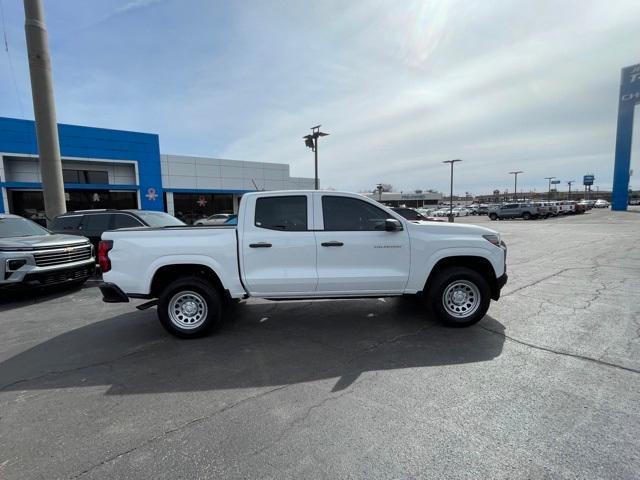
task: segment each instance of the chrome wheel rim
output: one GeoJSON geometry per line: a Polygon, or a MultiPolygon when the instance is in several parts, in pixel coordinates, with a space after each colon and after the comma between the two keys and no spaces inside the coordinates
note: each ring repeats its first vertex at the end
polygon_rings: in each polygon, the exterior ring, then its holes
{"type": "Polygon", "coordinates": [[[480,293],[478,287],[473,283],[467,280],[456,280],[447,286],[442,295],[442,303],[445,310],[449,315],[459,319],[465,319],[473,315],[478,309],[480,305],[480,293]]]}
{"type": "Polygon", "coordinates": [[[181,291],[173,296],[169,303],[168,311],[171,322],[176,326],[182,329],[194,329],[198,327],[205,321],[208,311],[207,304],[203,297],[198,293],[193,291],[181,291]]]}

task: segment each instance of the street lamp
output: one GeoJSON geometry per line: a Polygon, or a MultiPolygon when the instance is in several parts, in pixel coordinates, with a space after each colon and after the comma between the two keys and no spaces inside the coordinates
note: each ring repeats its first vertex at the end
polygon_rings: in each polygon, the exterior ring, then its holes
{"type": "Polygon", "coordinates": [[[315,154],[315,190],[319,190],[318,165],[318,138],[324,136],[328,136],[329,134],[321,132],[320,130],[321,124],[311,128],[312,134],[307,135],[302,138],[305,140],[305,145],[312,150],[315,154]]]}
{"type": "Polygon", "coordinates": [[[378,183],[380,184],[377,184],[376,189],[378,191],[379,197],[379,202],[381,202],[382,198],[382,193],[384,188],[382,184],[378,183]]]}
{"type": "Polygon", "coordinates": [[[449,222],[454,222],[454,219],[452,211],[453,207],[453,175],[454,163],[463,161],[460,159],[454,159],[452,160],[448,160],[441,162],[444,163],[448,163],[451,165],[450,184],[450,205],[449,222]]]}
{"type": "Polygon", "coordinates": [[[518,174],[523,173],[525,173],[522,171],[513,171],[508,173],[514,175],[514,202],[518,203],[517,202],[517,178],[518,174]]]}
{"type": "Polygon", "coordinates": [[[553,176],[551,177],[545,177],[545,179],[547,179],[549,183],[548,186],[548,201],[550,201],[551,193],[551,181],[557,177],[553,176]]]}
{"type": "Polygon", "coordinates": [[[571,187],[574,182],[575,184],[575,181],[573,180],[569,181],[567,181],[568,187],[569,188],[568,193],[568,200],[571,200],[571,187]]]}

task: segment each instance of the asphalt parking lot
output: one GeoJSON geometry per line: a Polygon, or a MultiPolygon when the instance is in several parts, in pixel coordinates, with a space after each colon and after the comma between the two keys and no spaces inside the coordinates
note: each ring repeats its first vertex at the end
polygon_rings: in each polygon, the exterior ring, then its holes
{"type": "Polygon", "coordinates": [[[638,478],[640,467],[640,211],[620,213],[594,209],[584,215],[540,221],[490,221],[484,217],[463,218],[458,221],[485,224],[500,231],[508,245],[509,282],[481,324],[462,330],[445,328],[425,317],[419,303],[409,299],[291,302],[249,301],[234,308],[232,321],[217,336],[184,342],[164,334],[153,310],[136,311],[131,304],[102,304],[97,288],[6,297],[0,305],[0,477],[4,479],[41,478],[569,478],[638,478]]]}

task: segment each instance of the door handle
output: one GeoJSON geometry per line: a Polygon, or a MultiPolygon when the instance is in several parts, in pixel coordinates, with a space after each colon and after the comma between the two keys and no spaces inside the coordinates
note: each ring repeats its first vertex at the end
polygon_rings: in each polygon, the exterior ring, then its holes
{"type": "Polygon", "coordinates": [[[343,242],[335,241],[331,241],[329,242],[323,242],[320,244],[324,247],[340,247],[344,245],[344,243],[343,242]]]}
{"type": "Polygon", "coordinates": [[[253,243],[249,244],[249,247],[252,248],[268,248],[272,247],[272,243],[260,242],[258,243],[253,243]]]}

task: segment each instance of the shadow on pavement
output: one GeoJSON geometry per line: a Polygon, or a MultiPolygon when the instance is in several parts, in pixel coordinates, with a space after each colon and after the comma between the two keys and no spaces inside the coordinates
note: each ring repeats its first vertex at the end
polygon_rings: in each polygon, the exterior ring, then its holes
{"type": "MultiPolygon", "coordinates": [[[[324,379],[337,378],[333,391],[345,389],[364,372],[438,366],[488,361],[502,354],[504,338],[487,332],[477,326],[464,329],[445,328],[427,319],[419,303],[401,299],[391,300],[357,300],[322,302],[287,302],[241,305],[234,308],[232,321],[218,334],[198,340],[178,340],[166,334],[157,321],[154,310],[136,311],[93,323],[57,336],[0,363],[0,390],[9,391],[83,387],[103,385],[109,386],[107,394],[116,395],[169,392],[200,391],[285,385],[324,379]]],[[[487,315],[482,324],[497,332],[505,331],[502,324],[487,315]]]]}
{"type": "Polygon", "coordinates": [[[0,313],[25,306],[26,305],[62,297],[78,291],[84,288],[90,288],[88,284],[66,283],[68,284],[55,285],[43,287],[20,287],[0,289],[0,313]]]}

